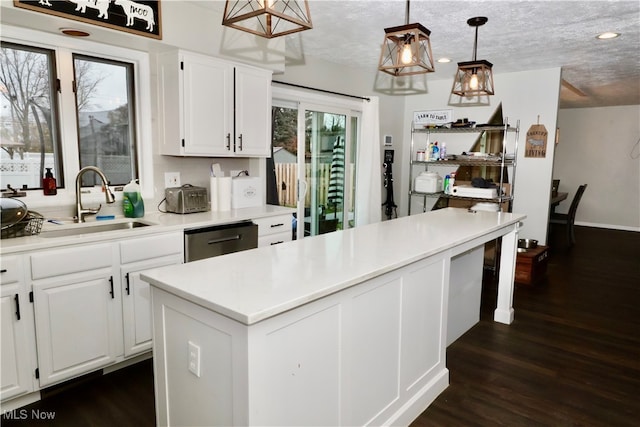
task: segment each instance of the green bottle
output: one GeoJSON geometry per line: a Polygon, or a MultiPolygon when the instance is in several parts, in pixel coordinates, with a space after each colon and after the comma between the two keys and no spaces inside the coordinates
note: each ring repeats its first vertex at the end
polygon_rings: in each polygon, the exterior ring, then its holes
{"type": "Polygon", "coordinates": [[[141,195],[140,188],[137,182],[137,179],[133,179],[130,183],[125,186],[123,190],[124,191],[123,204],[124,216],[128,218],[139,218],[144,216],[144,204],[141,195]]]}

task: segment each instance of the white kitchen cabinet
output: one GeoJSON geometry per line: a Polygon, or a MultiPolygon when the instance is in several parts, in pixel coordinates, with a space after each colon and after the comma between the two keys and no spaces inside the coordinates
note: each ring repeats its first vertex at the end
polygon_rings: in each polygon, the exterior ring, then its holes
{"type": "Polygon", "coordinates": [[[146,269],[182,263],[183,259],[183,238],[182,231],[168,234],[124,241],[120,243],[122,299],[124,343],[124,356],[129,357],[145,351],[150,351],[152,344],[151,309],[150,292],[149,284],[140,279],[140,272],[146,269]]]}
{"type": "Polygon", "coordinates": [[[248,157],[268,157],[270,153],[271,99],[271,71],[232,63],[204,55],[183,51],[175,51],[159,55],[159,87],[163,137],[161,154],[183,156],[248,157]]]}
{"type": "Polygon", "coordinates": [[[122,353],[122,319],[120,290],[114,280],[113,264],[115,257],[113,244],[106,243],[37,252],[31,255],[31,268],[40,387],[47,386],[86,373],[115,362],[117,356],[122,353]]]}
{"type": "Polygon", "coordinates": [[[235,138],[233,146],[236,154],[240,156],[251,157],[270,157],[271,150],[271,72],[265,70],[244,66],[234,65],[235,93],[235,138]]]}
{"type": "Polygon", "coordinates": [[[31,310],[27,295],[23,273],[23,260],[21,256],[4,256],[0,261],[0,322],[1,344],[1,378],[0,399],[4,401],[33,391],[33,376],[30,344],[34,339],[34,334],[31,310]]]}
{"type": "Polygon", "coordinates": [[[256,219],[252,221],[258,225],[258,247],[269,246],[284,243],[292,240],[292,214],[286,214],[282,215],[256,219]]]}

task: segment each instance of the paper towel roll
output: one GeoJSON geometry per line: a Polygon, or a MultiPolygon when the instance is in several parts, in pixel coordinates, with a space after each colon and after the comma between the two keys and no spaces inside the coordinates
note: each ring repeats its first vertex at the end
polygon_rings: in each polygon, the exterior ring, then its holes
{"type": "Polygon", "coordinates": [[[211,211],[219,211],[219,201],[218,178],[216,177],[210,177],[210,193],[211,211]]]}
{"type": "Polygon", "coordinates": [[[231,201],[232,181],[232,177],[218,177],[218,186],[217,184],[218,192],[218,211],[231,211],[231,201]]]}

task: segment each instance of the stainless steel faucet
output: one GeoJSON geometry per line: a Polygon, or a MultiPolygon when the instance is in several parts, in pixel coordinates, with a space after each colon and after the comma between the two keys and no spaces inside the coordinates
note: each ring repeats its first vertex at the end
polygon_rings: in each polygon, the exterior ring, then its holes
{"type": "Polygon", "coordinates": [[[81,186],[82,176],[89,171],[93,171],[100,177],[103,182],[105,193],[106,203],[115,203],[115,198],[108,185],[108,180],[102,171],[98,168],[94,166],[88,166],[81,169],[78,173],[76,177],[76,222],[80,223],[85,222],[84,216],[89,215],[93,215],[98,213],[102,205],[100,205],[96,208],[85,208],[82,206],[81,195],[81,186]]]}

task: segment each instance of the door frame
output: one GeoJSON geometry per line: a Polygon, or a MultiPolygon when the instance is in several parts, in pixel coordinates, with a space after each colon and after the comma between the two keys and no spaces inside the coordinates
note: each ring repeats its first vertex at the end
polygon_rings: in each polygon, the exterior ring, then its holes
{"type": "MultiPolygon", "coordinates": [[[[305,145],[305,111],[316,111],[346,116],[345,125],[345,178],[349,176],[351,166],[348,160],[351,158],[351,137],[353,133],[351,126],[351,118],[356,116],[358,128],[356,135],[356,147],[360,147],[363,102],[336,96],[331,96],[295,89],[272,86],[272,105],[298,109],[298,153],[304,153],[305,145]]],[[[308,190],[308,183],[304,182],[305,168],[305,161],[304,156],[297,155],[298,173],[298,186],[297,205],[296,210],[299,225],[297,229],[296,239],[304,238],[304,199],[308,190]]],[[[348,186],[349,182],[345,182],[345,192],[343,202],[342,223],[348,226],[348,216],[351,203],[352,189],[348,186]]]]}

